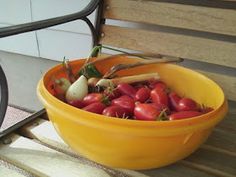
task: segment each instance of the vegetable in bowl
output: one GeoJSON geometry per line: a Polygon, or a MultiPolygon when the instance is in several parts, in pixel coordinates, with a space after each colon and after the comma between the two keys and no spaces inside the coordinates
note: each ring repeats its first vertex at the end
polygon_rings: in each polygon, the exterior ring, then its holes
{"type": "Polygon", "coordinates": [[[124,70],[145,65],[162,62],[176,62],[183,61],[178,59],[164,60],[152,60],[134,63],[135,64],[120,64],[113,66],[103,74],[97,69],[94,63],[115,57],[118,55],[113,56],[110,56],[104,59],[98,59],[91,62],[87,59],[83,66],[74,74],[69,61],[63,61],[63,65],[64,71],[67,76],[67,79],[63,77],[62,78],[58,78],[53,82],[54,88],[54,95],[59,99],[63,98],[64,102],[80,109],[99,114],[102,114],[111,117],[150,121],[168,121],[184,119],[202,115],[211,111],[214,108],[202,106],[192,99],[187,97],[182,97],[173,90],[168,87],[166,83],[162,80],[157,72],[131,75],[118,77],[114,74],[118,71],[124,70]],[[62,91],[58,92],[59,87],[62,91]]]}

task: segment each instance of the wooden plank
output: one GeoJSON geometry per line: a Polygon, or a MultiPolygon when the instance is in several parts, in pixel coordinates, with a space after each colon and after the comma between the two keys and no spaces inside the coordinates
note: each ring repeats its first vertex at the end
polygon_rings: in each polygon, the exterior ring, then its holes
{"type": "Polygon", "coordinates": [[[44,119],[39,118],[32,123],[28,124],[24,127],[20,129],[20,133],[24,135],[25,136],[35,139],[42,141],[40,142],[44,142],[47,144],[49,144],[54,147],[57,147],[57,149],[64,149],[69,153],[74,153],[69,147],[56,132],[51,122],[44,119]]]}
{"type": "Polygon", "coordinates": [[[200,6],[171,3],[162,2],[147,0],[149,1],[129,0],[105,0],[106,9],[104,14],[105,18],[111,19],[115,19],[128,21],[145,23],[168,26],[174,27],[191,29],[195,30],[212,32],[226,34],[236,36],[236,11],[232,9],[216,8],[200,6]]]}
{"type": "Polygon", "coordinates": [[[78,176],[83,177],[109,177],[110,175],[105,171],[96,167],[85,164],[80,160],[67,155],[49,148],[45,146],[39,144],[31,140],[17,135],[14,135],[10,137],[13,143],[7,144],[0,143],[0,155],[1,159],[14,164],[22,168],[23,169],[39,176],[62,177],[68,176],[73,177],[73,176],[78,177],[78,176]]]}
{"type": "MultiPolygon", "coordinates": [[[[232,177],[236,176],[236,160],[235,156],[231,156],[227,154],[222,155],[222,153],[217,152],[206,149],[200,148],[200,149],[184,160],[187,162],[191,162],[194,164],[199,164],[205,168],[206,168],[206,170],[210,168],[213,169],[218,172],[219,175],[223,176],[227,176],[232,177]]],[[[215,172],[213,171],[212,171],[213,173],[215,172]]]]}
{"type": "MultiPolygon", "coordinates": [[[[213,80],[218,84],[219,84],[224,91],[224,92],[226,95],[227,99],[233,100],[236,101],[236,77],[235,77],[228,75],[224,75],[219,73],[215,73],[201,70],[196,70],[199,72],[205,75],[213,80]]],[[[222,69],[224,69],[223,66],[222,69]]]]}
{"type": "Polygon", "coordinates": [[[235,175],[232,175],[226,172],[220,170],[214,169],[208,166],[196,163],[193,163],[189,161],[182,160],[181,163],[187,166],[198,169],[209,172],[210,173],[214,174],[214,176],[221,177],[235,177],[235,175]]]}
{"type": "Polygon", "coordinates": [[[235,125],[236,117],[236,102],[230,101],[229,102],[229,111],[227,115],[216,127],[213,131],[212,135],[210,135],[210,136],[206,142],[202,147],[204,149],[210,149],[213,151],[215,151],[233,156],[236,158],[236,140],[235,142],[236,136],[236,123],[235,125]]]}
{"type": "Polygon", "coordinates": [[[229,102],[229,111],[226,118],[222,120],[222,121],[217,127],[223,130],[232,132],[236,134],[236,124],[235,126],[236,118],[236,102],[230,101],[229,102]]]}
{"type": "MultiPolygon", "coordinates": [[[[236,152],[234,140],[236,138],[236,134],[230,134],[223,132],[223,135],[220,131],[220,133],[214,131],[212,135],[209,137],[210,141],[205,144],[201,149],[203,149],[203,151],[213,151],[219,156],[220,156],[223,160],[225,155],[232,161],[231,159],[236,157],[236,152]],[[228,135],[227,138],[223,136],[228,135]]],[[[33,125],[24,127],[22,131],[20,132],[24,134],[24,136],[29,136],[29,137],[38,139],[40,141],[44,142],[45,144],[49,144],[55,148],[58,148],[57,144],[64,143],[59,137],[53,134],[57,134],[51,124],[51,123],[44,120],[36,120],[39,121],[39,125],[35,126],[33,125]]],[[[217,164],[216,166],[209,166],[206,170],[205,165],[206,164],[199,164],[198,160],[197,162],[188,161],[188,158],[187,161],[188,162],[195,165],[190,170],[189,167],[181,167],[186,164],[180,164],[167,167],[156,170],[154,170],[156,175],[170,176],[170,174],[175,173],[172,171],[176,171],[177,176],[182,174],[183,176],[185,170],[189,174],[191,170],[193,172],[191,173],[196,173],[196,175],[200,176],[204,176],[203,174],[208,172],[207,171],[208,169],[212,173],[221,175],[222,173],[230,176],[231,175],[224,171],[222,172],[221,173],[222,169],[214,169],[219,167],[221,165],[217,164]],[[206,171],[206,172],[198,171],[201,170],[206,171]],[[197,170],[193,169],[195,168],[199,169],[197,170]],[[200,175],[199,173],[204,173],[202,174],[200,175]]],[[[72,154],[76,156],[77,154],[76,154],[72,151],[68,149],[67,145],[60,145],[60,147],[64,149],[62,151],[72,154]]],[[[155,173],[151,170],[152,171],[144,171],[145,174],[153,174],[155,173]]],[[[201,159],[205,159],[205,155],[200,154],[199,157],[201,159]]],[[[208,161],[207,159],[203,162],[208,165],[208,161]]],[[[205,174],[206,177],[209,174],[205,174]]]]}
{"type": "Polygon", "coordinates": [[[223,130],[216,128],[215,128],[211,136],[210,136],[205,144],[209,145],[216,148],[222,149],[227,151],[232,152],[232,156],[234,153],[235,159],[236,157],[236,143],[235,141],[236,137],[236,133],[227,132],[223,130]]]}
{"type": "Polygon", "coordinates": [[[236,55],[236,44],[231,42],[214,40],[201,37],[193,36],[186,36],[188,35],[170,33],[158,31],[143,30],[139,29],[126,28],[115,26],[105,25],[102,27],[103,37],[100,39],[102,44],[108,45],[116,47],[153,53],[157,53],[169,55],[179,57],[191,59],[197,61],[201,61],[231,67],[236,67],[236,62],[233,60],[236,55]]]}
{"type": "Polygon", "coordinates": [[[224,119],[219,123],[213,131],[212,135],[210,135],[210,136],[206,142],[202,147],[204,149],[211,149],[211,150],[226,154],[236,157],[236,140],[235,142],[236,136],[236,123],[235,125],[236,117],[236,102],[234,101],[229,101],[229,109],[228,113],[224,119]]]}
{"type": "MultiPolygon", "coordinates": [[[[140,177],[147,177],[146,175],[130,170],[117,169],[117,170],[109,168],[91,161],[83,157],[79,156],[67,146],[54,130],[52,124],[48,121],[41,119],[36,121],[37,123],[34,122],[31,126],[31,128],[36,126],[36,128],[39,127],[39,129],[35,130],[34,135],[31,132],[30,134],[24,131],[20,131],[25,133],[32,138],[37,138],[43,144],[49,145],[46,147],[34,142],[27,139],[21,140],[23,137],[19,138],[21,139],[16,141],[26,141],[26,145],[35,150],[35,145],[37,149],[45,153],[52,152],[52,156],[57,153],[59,158],[60,164],[63,164],[64,159],[72,161],[78,163],[79,168],[73,169],[72,167],[72,176],[80,174],[80,170],[86,177],[86,167],[92,172],[87,174],[88,176],[92,176],[95,174],[99,176],[103,177],[104,174],[100,173],[97,174],[96,171],[92,167],[106,171],[109,175],[113,176],[122,177],[133,177],[131,176],[140,177]],[[42,129],[44,136],[38,134],[42,129]],[[53,150],[47,147],[53,147],[53,150]],[[38,123],[42,123],[38,126],[37,125],[38,123]],[[65,152],[67,154],[62,154],[65,152]]],[[[22,165],[20,165],[14,161],[18,159],[12,159],[5,156],[5,160],[9,161],[9,162],[13,163],[21,168],[35,174],[42,173],[38,176],[44,175],[44,170],[46,174],[51,173],[45,169],[39,167],[31,168],[31,164],[22,165]]],[[[69,167],[61,168],[61,171],[67,171],[69,167]]],[[[4,158],[1,154],[2,149],[0,144],[0,158],[4,158]]],[[[13,137],[13,141],[19,137],[16,135],[13,137]]],[[[26,146],[26,152],[31,152],[31,148],[29,151],[26,146]]],[[[23,148],[21,143],[18,148],[23,148]]],[[[49,164],[54,162],[48,162],[49,164]]],[[[43,159],[38,159],[41,160],[43,159]]]]}
{"type": "Polygon", "coordinates": [[[210,174],[200,169],[193,168],[185,165],[186,164],[179,163],[175,163],[175,164],[165,167],[157,169],[145,170],[139,171],[141,172],[152,177],[190,177],[188,176],[195,177],[215,177],[215,175],[214,174],[210,174]]]}
{"type": "Polygon", "coordinates": [[[0,171],[1,177],[26,177],[24,175],[19,173],[14,170],[8,168],[0,164],[0,171]]]}

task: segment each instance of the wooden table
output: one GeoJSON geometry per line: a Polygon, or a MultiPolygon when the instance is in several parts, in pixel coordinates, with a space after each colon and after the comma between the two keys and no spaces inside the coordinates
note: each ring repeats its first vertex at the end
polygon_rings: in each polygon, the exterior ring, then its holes
{"type": "Polygon", "coordinates": [[[88,177],[92,176],[96,177],[117,176],[129,176],[140,177],[144,176],[177,177],[213,177],[217,176],[232,177],[236,177],[236,126],[235,122],[236,114],[236,102],[229,102],[230,110],[226,118],[216,127],[206,143],[201,146],[197,151],[187,158],[167,167],[156,169],[139,171],[135,171],[122,169],[113,169],[96,163],[86,159],[73,151],[66,145],[56,132],[50,121],[48,120],[46,116],[39,116],[37,120],[31,122],[17,131],[12,133],[8,136],[1,139],[0,144],[0,176],[3,177],[8,176],[12,177],[31,176],[75,177],[80,177],[84,176],[88,177]]]}

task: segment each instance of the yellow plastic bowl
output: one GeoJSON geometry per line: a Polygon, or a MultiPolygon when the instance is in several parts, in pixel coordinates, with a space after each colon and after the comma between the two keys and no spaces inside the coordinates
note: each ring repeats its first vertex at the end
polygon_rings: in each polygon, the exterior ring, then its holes
{"type": "MultiPolygon", "coordinates": [[[[48,71],[39,83],[37,91],[39,97],[46,109],[48,116],[58,133],[69,146],[77,152],[89,159],[108,166],[121,168],[134,169],[147,169],[161,167],[175,162],[186,157],[195,151],[208,137],[216,124],[223,119],[228,109],[226,100],[222,89],[214,82],[201,74],[189,69],[172,64],[151,64],[153,65],[143,66],[124,71],[120,71],[118,75],[129,75],[141,73],[158,72],[161,78],[168,86],[179,94],[193,99],[200,103],[214,108],[214,111],[197,117],[174,121],[143,121],[112,118],[84,111],[71,106],[55,98],[49,91],[48,86],[54,76],[59,77],[63,75],[61,65],[56,66],[48,71]]],[[[108,61],[96,64],[100,71],[105,72],[109,68],[115,64],[122,63],[130,63],[137,62],[139,59],[132,59],[124,57],[119,57],[108,61]]],[[[84,60],[78,60],[71,63],[75,71],[83,64],[84,60]]]]}

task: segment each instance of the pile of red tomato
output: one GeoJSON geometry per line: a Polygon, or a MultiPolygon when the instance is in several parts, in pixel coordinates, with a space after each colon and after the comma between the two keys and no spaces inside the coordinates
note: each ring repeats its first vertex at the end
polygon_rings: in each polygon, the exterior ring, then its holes
{"type": "Polygon", "coordinates": [[[184,119],[204,114],[213,110],[212,108],[208,107],[201,106],[192,99],[191,98],[181,97],[175,92],[170,90],[164,82],[160,81],[146,81],[148,82],[130,84],[124,83],[118,84],[114,89],[108,88],[100,92],[91,92],[86,95],[82,100],[78,100],[70,102],[68,104],[87,111],[111,117],[124,118],[129,119],[150,121],[163,120],[175,120],[184,119]]]}

